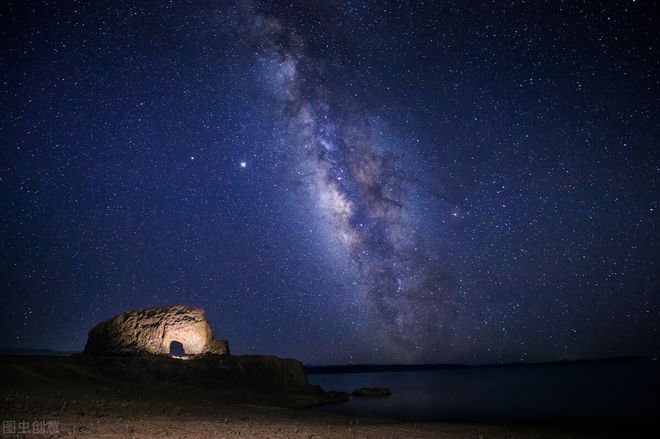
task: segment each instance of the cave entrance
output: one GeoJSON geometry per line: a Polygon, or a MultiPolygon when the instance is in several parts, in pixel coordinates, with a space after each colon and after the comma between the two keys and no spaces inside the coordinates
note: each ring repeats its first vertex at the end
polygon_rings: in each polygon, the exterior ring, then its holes
{"type": "Polygon", "coordinates": [[[183,346],[180,342],[173,340],[170,344],[169,351],[170,355],[174,357],[183,358],[186,356],[185,350],[183,346]]]}

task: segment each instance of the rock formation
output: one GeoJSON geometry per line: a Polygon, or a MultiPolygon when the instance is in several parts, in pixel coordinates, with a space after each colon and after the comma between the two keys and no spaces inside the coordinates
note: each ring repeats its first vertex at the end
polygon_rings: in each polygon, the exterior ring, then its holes
{"type": "Polygon", "coordinates": [[[170,354],[170,346],[172,342],[180,342],[187,356],[207,353],[220,354],[230,354],[227,340],[218,340],[213,337],[212,330],[203,309],[178,305],[169,307],[144,309],[126,312],[101,323],[91,329],[84,352],[88,354],[102,355],[147,353],[152,354],[170,354]]]}
{"type": "Polygon", "coordinates": [[[91,328],[83,354],[74,355],[70,361],[95,371],[94,373],[114,380],[153,385],[164,383],[174,386],[181,384],[189,386],[220,391],[231,389],[239,394],[244,391],[272,395],[288,405],[305,407],[348,400],[348,394],[340,392],[325,392],[318,386],[312,385],[308,382],[302,362],[292,359],[284,359],[273,356],[250,355],[230,356],[228,341],[215,339],[203,309],[178,305],[170,307],[143,309],[122,313],[91,328]],[[180,361],[182,348],[188,361],[180,361]]]}

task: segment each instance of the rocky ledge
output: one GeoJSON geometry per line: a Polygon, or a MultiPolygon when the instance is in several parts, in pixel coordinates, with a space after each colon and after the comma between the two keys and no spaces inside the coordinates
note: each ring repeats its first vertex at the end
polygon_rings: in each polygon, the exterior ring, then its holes
{"type": "Polygon", "coordinates": [[[320,387],[309,384],[301,362],[293,359],[284,359],[272,356],[250,355],[230,356],[228,341],[215,339],[203,309],[179,305],[169,307],[143,309],[122,313],[93,327],[89,333],[88,340],[83,353],[76,355],[75,361],[108,377],[140,384],[163,383],[190,385],[199,388],[210,388],[242,391],[239,389],[285,395],[298,395],[292,404],[299,406],[309,406],[349,400],[349,395],[341,392],[324,392],[320,387]],[[184,352],[175,351],[175,347],[184,352]]]}

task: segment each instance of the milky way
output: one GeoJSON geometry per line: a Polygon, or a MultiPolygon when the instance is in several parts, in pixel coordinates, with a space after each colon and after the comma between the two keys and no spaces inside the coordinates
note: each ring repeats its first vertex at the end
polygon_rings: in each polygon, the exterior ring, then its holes
{"type": "Polygon", "coordinates": [[[658,354],[660,339],[659,213],[658,34],[653,2],[409,2],[390,0],[229,0],[202,2],[7,2],[0,42],[2,108],[0,162],[0,347],[82,350],[89,327],[125,310],[182,303],[205,308],[215,333],[229,340],[235,354],[277,354],[311,363],[436,362],[490,363],[658,354]]]}
{"type": "Polygon", "coordinates": [[[286,133],[284,140],[295,174],[305,186],[310,203],[314,206],[321,219],[329,222],[336,237],[359,270],[366,308],[376,327],[383,331],[378,337],[383,346],[410,352],[429,348],[429,343],[437,343],[437,336],[444,326],[447,315],[452,313],[452,278],[438,262],[438,255],[428,254],[418,246],[418,221],[411,206],[425,188],[409,175],[415,171],[406,168],[401,157],[383,144],[369,116],[356,105],[343,105],[348,97],[330,91],[324,84],[325,63],[307,55],[305,40],[276,19],[258,13],[253,3],[242,3],[230,12],[236,31],[254,45],[262,80],[268,84],[273,98],[281,103],[281,123],[278,128],[286,133]]]}

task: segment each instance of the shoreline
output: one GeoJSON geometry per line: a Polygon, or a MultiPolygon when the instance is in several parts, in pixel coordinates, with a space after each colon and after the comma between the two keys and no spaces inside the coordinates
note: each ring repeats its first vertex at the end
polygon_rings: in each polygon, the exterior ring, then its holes
{"type": "MultiPolygon", "coordinates": [[[[321,393],[266,389],[263,384],[251,385],[197,376],[206,369],[200,364],[153,358],[149,360],[71,357],[13,357],[1,356],[0,364],[0,417],[16,426],[37,423],[57,422],[58,433],[33,433],[34,437],[121,438],[172,437],[189,439],[215,437],[240,438],[259,437],[282,438],[449,438],[551,438],[555,437],[594,438],[630,436],[631,431],[644,428],[641,424],[609,426],[603,425],[549,425],[545,424],[411,421],[390,417],[335,413],[317,406],[321,393]],[[191,372],[172,376],[170,367],[182,368],[191,372]],[[190,377],[199,378],[194,382],[187,382],[190,377]]],[[[32,437],[26,434],[17,434],[13,437],[32,437]]]]}

